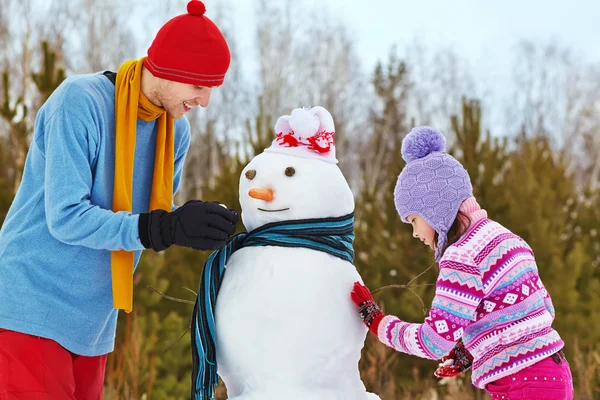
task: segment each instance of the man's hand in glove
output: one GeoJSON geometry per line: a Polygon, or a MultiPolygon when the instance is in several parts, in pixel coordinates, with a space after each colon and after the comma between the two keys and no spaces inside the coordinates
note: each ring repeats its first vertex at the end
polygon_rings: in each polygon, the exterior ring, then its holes
{"type": "Polygon", "coordinates": [[[445,378],[454,377],[459,375],[470,368],[473,360],[472,356],[466,348],[465,348],[461,339],[456,345],[453,350],[451,350],[449,354],[441,359],[442,363],[440,363],[438,368],[434,373],[435,376],[439,378],[445,378]]]}
{"type": "Polygon", "coordinates": [[[368,288],[356,281],[350,295],[353,301],[356,305],[360,314],[361,318],[370,331],[376,335],[379,324],[383,318],[384,314],[375,302],[368,288]]]}
{"type": "Polygon", "coordinates": [[[235,234],[235,226],[239,220],[238,212],[227,208],[217,202],[205,202],[198,200],[191,200],[170,213],[164,210],[154,210],[148,213],[140,214],[139,226],[139,233],[142,244],[147,248],[151,248],[158,252],[164,250],[173,244],[180,246],[188,247],[198,250],[215,250],[224,246],[231,235],[235,234]]]}

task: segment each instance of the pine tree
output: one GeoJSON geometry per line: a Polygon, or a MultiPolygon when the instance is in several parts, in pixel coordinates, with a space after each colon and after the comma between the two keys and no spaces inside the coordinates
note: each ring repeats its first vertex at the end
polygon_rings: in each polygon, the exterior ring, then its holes
{"type": "Polygon", "coordinates": [[[492,138],[489,129],[483,135],[481,124],[481,110],[480,101],[473,99],[462,98],[462,116],[451,115],[451,127],[456,140],[449,152],[459,160],[468,172],[473,186],[473,193],[482,207],[486,208],[492,216],[505,211],[507,206],[504,199],[502,187],[499,183],[499,178],[501,177],[508,158],[507,149],[507,139],[492,138]]]}
{"type": "MultiPolygon", "coordinates": [[[[11,97],[10,73],[6,70],[2,73],[3,98],[0,108],[0,115],[8,125],[8,142],[3,139],[0,143],[0,164],[4,167],[0,182],[0,224],[2,223],[20,183],[29,146],[29,139],[32,129],[28,121],[28,108],[24,98],[20,95],[16,100],[11,97]]],[[[56,53],[50,50],[47,42],[42,42],[43,56],[43,69],[38,73],[32,73],[31,77],[41,94],[44,102],[56,88],[65,78],[65,70],[56,67],[56,53]]]]}
{"type": "Polygon", "coordinates": [[[31,129],[27,121],[28,108],[22,96],[20,96],[15,100],[11,99],[10,88],[10,79],[8,71],[4,70],[2,77],[4,92],[3,101],[0,107],[0,115],[9,125],[10,154],[12,157],[12,171],[10,179],[10,189],[14,196],[20,183],[25,163],[25,160],[28,148],[28,140],[31,129]]]}
{"type": "MultiPolygon", "coordinates": [[[[401,142],[408,130],[406,104],[411,85],[406,64],[392,52],[386,65],[378,64],[375,69],[372,82],[377,98],[377,103],[371,112],[370,121],[372,131],[362,146],[361,162],[362,180],[356,199],[355,264],[365,283],[373,290],[390,285],[405,285],[426,270],[425,274],[413,282],[414,286],[435,282],[436,271],[427,268],[433,261],[432,253],[412,239],[411,228],[401,221],[395,208],[393,193],[397,178],[404,165],[401,155],[401,142]]],[[[411,366],[408,370],[415,369],[417,376],[430,375],[432,362],[398,353],[388,348],[382,349],[377,341],[367,341],[361,363],[362,376],[368,389],[398,394],[400,386],[407,390],[421,390],[421,382],[416,383],[413,374],[407,372],[406,366],[411,366]],[[396,381],[384,385],[389,378],[390,370],[396,381]],[[380,369],[385,364],[386,370],[380,369]]],[[[432,285],[407,289],[388,288],[373,295],[387,313],[394,314],[407,321],[421,322],[433,296],[432,285]]]]}
{"type": "Polygon", "coordinates": [[[43,57],[42,68],[40,72],[32,72],[31,77],[42,97],[41,102],[43,104],[57,87],[66,79],[65,69],[57,66],[57,53],[51,50],[47,41],[42,41],[42,47],[43,57]]]}
{"type": "Polygon", "coordinates": [[[0,137],[0,228],[3,223],[9,208],[14,196],[12,184],[10,184],[10,172],[11,160],[8,143],[5,137],[0,137]]]}
{"type": "Polygon", "coordinates": [[[356,257],[355,264],[365,280],[371,287],[377,287],[390,282],[390,274],[400,280],[412,277],[413,270],[401,262],[405,246],[401,246],[409,229],[403,229],[395,208],[393,197],[393,191],[396,179],[404,164],[400,155],[401,142],[406,132],[406,98],[409,87],[407,66],[392,53],[388,65],[378,64],[373,75],[373,85],[378,97],[378,107],[371,111],[371,120],[372,132],[362,147],[364,151],[360,160],[362,175],[362,180],[356,203],[356,234],[355,247],[356,257]]]}

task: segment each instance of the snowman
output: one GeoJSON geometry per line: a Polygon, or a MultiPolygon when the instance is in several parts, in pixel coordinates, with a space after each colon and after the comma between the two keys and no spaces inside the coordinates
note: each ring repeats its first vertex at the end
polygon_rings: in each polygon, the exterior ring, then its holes
{"type": "Polygon", "coordinates": [[[367,331],[348,294],[356,281],[362,281],[352,262],[354,254],[352,250],[354,199],[346,180],[336,164],[333,119],[323,106],[309,109],[294,109],[291,114],[280,117],[275,125],[276,137],[271,146],[251,160],[242,172],[239,185],[242,220],[249,233],[240,234],[225,248],[213,254],[206,265],[192,324],[192,337],[200,344],[192,346],[201,356],[194,359],[196,399],[212,395],[211,387],[202,394],[198,389],[203,381],[215,384],[215,380],[205,379],[215,367],[226,386],[229,400],[335,400],[371,400],[380,398],[367,392],[359,375],[358,364],[367,331]],[[209,360],[216,359],[216,366],[209,360]]]}

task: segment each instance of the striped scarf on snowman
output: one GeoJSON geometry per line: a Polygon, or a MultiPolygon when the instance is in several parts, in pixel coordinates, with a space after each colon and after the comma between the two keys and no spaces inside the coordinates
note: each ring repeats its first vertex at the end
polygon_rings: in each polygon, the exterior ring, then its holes
{"type": "Polygon", "coordinates": [[[351,263],[354,259],[353,241],[354,237],[354,213],[342,217],[318,219],[308,219],[271,223],[249,232],[240,233],[232,238],[225,247],[212,253],[205,263],[192,317],[191,334],[193,363],[192,382],[192,400],[214,399],[215,386],[218,382],[215,318],[215,305],[225,271],[225,266],[232,253],[243,247],[260,246],[302,247],[324,252],[351,263]]]}

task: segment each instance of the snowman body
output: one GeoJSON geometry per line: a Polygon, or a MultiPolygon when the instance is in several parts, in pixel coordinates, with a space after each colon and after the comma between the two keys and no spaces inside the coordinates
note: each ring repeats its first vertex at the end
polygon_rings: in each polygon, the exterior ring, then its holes
{"type": "Polygon", "coordinates": [[[323,399],[365,400],[369,398],[359,375],[358,364],[367,331],[362,323],[348,294],[354,282],[362,280],[352,263],[316,250],[267,246],[244,248],[231,255],[216,304],[216,319],[219,374],[227,387],[229,399],[323,399]]]}
{"type": "MultiPolygon", "coordinates": [[[[298,247],[261,246],[241,248],[233,253],[227,262],[215,309],[218,373],[225,383],[230,400],[356,400],[379,399],[375,395],[367,393],[359,375],[358,364],[367,332],[350,297],[353,283],[362,280],[353,264],[322,251],[298,247]]],[[[275,127],[277,138],[270,147],[253,159],[242,171],[239,187],[243,223],[249,232],[266,224],[299,220],[333,218],[346,216],[354,212],[354,198],[345,178],[336,164],[333,140],[333,121],[327,111],[320,106],[309,110],[295,109],[290,116],[281,117],[275,127]]]]}

